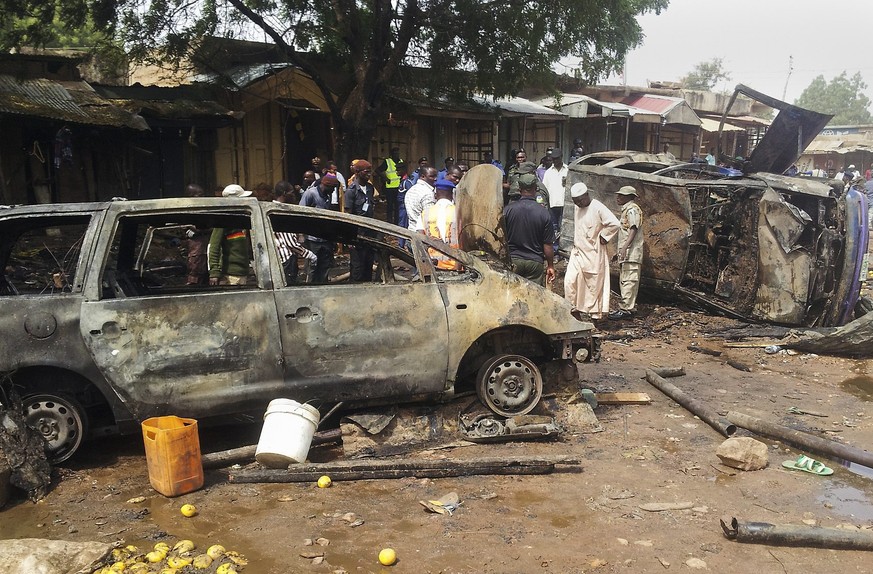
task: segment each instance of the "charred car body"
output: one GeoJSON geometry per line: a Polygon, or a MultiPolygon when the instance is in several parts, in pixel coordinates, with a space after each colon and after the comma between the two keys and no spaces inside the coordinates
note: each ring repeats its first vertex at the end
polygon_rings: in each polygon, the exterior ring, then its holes
{"type": "Polygon", "coordinates": [[[252,200],[250,199],[174,199],[19,207],[0,210],[0,255],[5,271],[0,289],[0,370],[23,399],[28,421],[46,436],[55,462],[72,456],[86,435],[139,432],[139,421],[164,414],[228,421],[245,412],[260,417],[270,400],[283,396],[324,405],[358,405],[445,399],[468,383],[494,412],[508,416],[528,412],[538,403],[543,385],[538,365],[553,359],[582,360],[593,352],[592,324],[573,319],[568,305],[557,296],[510,273],[493,270],[481,260],[414,233],[378,221],[327,211],[252,200]],[[372,283],[350,283],[342,278],[349,265],[333,267],[328,284],[288,283],[277,253],[276,232],[313,236],[344,249],[372,248],[380,277],[372,283]],[[247,285],[191,285],[186,282],[186,246],[191,230],[234,229],[246,235],[252,267],[247,285]],[[436,249],[459,263],[453,271],[434,267],[427,249],[436,249]],[[411,252],[397,247],[400,238],[411,242],[411,252]]]}
{"type": "MultiPolygon", "coordinates": [[[[569,166],[568,186],[577,181],[584,181],[592,194],[616,213],[620,212],[613,195],[624,184],[635,187],[643,214],[644,256],[641,273],[642,289],[680,297],[713,310],[742,319],[790,325],[825,326],[841,325],[852,319],[866,265],[867,237],[866,198],[856,190],[844,191],[842,181],[777,175],[787,170],[831,117],[805,110],[775,100],[741,85],[736,90],[781,111],[749,158],[732,168],[670,161],[662,155],[626,151],[590,154],[569,166]]],[[[561,247],[573,246],[573,203],[566,201],[561,247]]]]}

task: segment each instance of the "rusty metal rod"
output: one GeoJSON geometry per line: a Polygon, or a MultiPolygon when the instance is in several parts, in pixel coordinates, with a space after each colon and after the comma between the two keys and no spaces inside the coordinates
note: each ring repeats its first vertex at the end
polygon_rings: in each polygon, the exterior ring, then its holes
{"type": "Polygon", "coordinates": [[[873,467],[873,453],[854,447],[842,444],[810,434],[741,413],[729,411],[726,418],[735,425],[761,435],[777,439],[809,451],[859,464],[868,467],[873,467]]]}
{"type": "Polygon", "coordinates": [[[746,522],[740,523],[736,518],[732,518],[730,527],[722,520],[721,525],[727,538],[738,542],[778,546],[809,547],[835,549],[862,550],[873,550],[873,531],[865,530],[851,530],[802,525],[777,525],[760,522],[746,522]]]}
{"type": "Polygon", "coordinates": [[[732,436],[736,431],[736,426],[726,421],[702,402],[692,397],[677,387],[660,376],[651,369],[646,369],[646,378],[648,382],[705,422],[722,435],[726,437],[732,436]]]}

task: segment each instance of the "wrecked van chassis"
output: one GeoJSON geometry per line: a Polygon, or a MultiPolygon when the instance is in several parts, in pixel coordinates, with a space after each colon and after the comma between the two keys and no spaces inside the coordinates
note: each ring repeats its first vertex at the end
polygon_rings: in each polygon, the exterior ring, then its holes
{"type": "MultiPolygon", "coordinates": [[[[473,386],[488,407],[499,414],[524,414],[536,406],[543,391],[539,365],[555,359],[571,364],[597,358],[600,348],[591,323],[576,321],[564,299],[509,272],[489,267],[485,262],[414,233],[375,220],[320,210],[247,200],[210,198],[202,200],[174,199],[16,207],[0,211],[0,257],[5,266],[18,237],[26,230],[63,226],[68,217],[84,229],[69,280],[59,292],[19,293],[7,276],[0,297],[0,371],[24,399],[30,422],[47,438],[54,463],[72,456],[86,436],[137,433],[144,418],[172,414],[210,421],[258,420],[271,399],[281,396],[347,408],[398,402],[445,400],[473,386]],[[162,291],[136,277],[139,291],[126,292],[127,283],[108,273],[108,261],[143,261],[140,253],[129,252],[122,258],[112,236],[131,222],[142,227],[192,223],[191,213],[215,225],[229,218],[247,220],[255,255],[253,262],[257,283],[242,290],[213,289],[162,291]],[[343,240],[366,242],[381,254],[377,261],[390,265],[390,258],[402,259],[421,273],[416,281],[400,280],[390,271],[381,283],[285,286],[281,264],[271,244],[276,219],[300,222],[302,232],[317,229],[343,240]],[[439,248],[464,264],[465,272],[442,279],[431,263],[427,247],[439,248]],[[410,240],[412,255],[383,239],[389,236],[410,240]],[[352,301],[370,301],[367,313],[348,314],[352,301]],[[344,369],[331,371],[322,357],[343,361],[344,369]],[[217,347],[182,345],[192,340],[215,341],[217,347]],[[397,366],[396,349],[415,349],[397,366]],[[255,309],[257,319],[244,319],[255,309]],[[342,341],[353,345],[343,352],[342,341]]],[[[145,279],[145,269],[133,269],[145,279]]],[[[136,227],[127,236],[137,238],[136,227]]]]}
{"type": "MultiPolygon", "coordinates": [[[[854,189],[844,193],[842,182],[781,175],[831,117],[792,106],[740,85],[736,91],[780,110],[764,138],[741,166],[742,170],[673,162],[661,155],[627,151],[593,153],[569,165],[568,185],[583,180],[593,195],[616,213],[620,211],[613,194],[624,184],[635,187],[643,214],[644,252],[640,284],[650,292],[681,297],[692,303],[738,319],[788,325],[827,326],[841,325],[851,320],[860,291],[859,277],[865,266],[867,232],[866,199],[854,189]]],[[[562,248],[573,244],[573,203],[566,202],[562,248]]]]}

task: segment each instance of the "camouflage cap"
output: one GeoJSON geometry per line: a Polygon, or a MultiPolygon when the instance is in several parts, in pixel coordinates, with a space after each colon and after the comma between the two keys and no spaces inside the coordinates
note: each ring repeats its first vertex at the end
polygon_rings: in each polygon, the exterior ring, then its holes
{"type": "Polygon", "coordinates": [[[535,188],[537,183],[538,179],[535,174],[531,173],[522,173],[517,180],[519,188],[524,189],[528,189],[535,188]]]}
{"type": "Polygon", "coordinates": [[[523,174],[532,174],[536,172],[537,166],[534,162],[526,161],[518,164],[517,169],[518,173],[523,174]]]}

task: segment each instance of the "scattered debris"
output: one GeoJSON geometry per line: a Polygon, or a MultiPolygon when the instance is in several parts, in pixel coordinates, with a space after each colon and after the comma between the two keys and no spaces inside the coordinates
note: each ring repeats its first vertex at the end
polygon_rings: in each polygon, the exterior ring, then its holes
{"type": "Polygon", "coordinates": [[[826,354],[864,358],[873,357],[873,312],[868,312],[862,316],[840,327],[815,329],[794,330],[789,333],[789,341],[780,344],[787,348],[819,354],[826,354]]]}
{"type": "Polygon", "coordinates": [[[676,510],[687,510],[692,508],[696,505],[692,502],[656,502],[654,503],[647,503],[639,506],[640,509],[649,512],[658,512],[676,510]]]}
{"type": "Polygon", "coordinates": [[[0,402],[0,454],[0,471],[7,467],[10,471],[9,483],[26,491],[30,501],[36,502],[45,496],[51,484],[51,468],[45,453],[46,441],[40,433],[27,425],[22,414],[24,410],[17,397],[9,393],[8,400],[8,409],[0,402]]]}
{"type": "MultiPolygon", "coordinates": [[[[201,454],[201,462],[204,469],[212,469],[229,467],[235,464],[245,464],[254,461],[257,448],[257,445],[251,445],[212,453],[201,454]]],[[[312,446],[334,442],[338,442],[343,438],[340,429],[329,429],[331,430],[316,432],[313,436],[311,443],[312,446]]]]}
{"type": "Polygon", "coordinates": [[[751,471],[763,469],[768,465],[768,450],[767,445],[751,437],[731,437],[724,441],[718,448],[716,454],[724,465],[746,471],[751,471]]]}
{"type": "Polygon", "coordinates": [[[700,353],[712,356],[717,357],[721,356],[722,352],[704,347],[694,344],[687,346],[687,349],[691,351],[700,353]]]}
{"type": "Polygon", "coordinates": [[[456,509],[462,504],[456,492],[451,492],[435,500],[419,501],[419,503],[431,512],[451,516],[456,509]]]}
{"type": "Polygon", "coordinates": [[[734,360],[730,359],[726,361],[726,364],[738,370],[745,372],[752,372],[752,368],[749,366],[739,361],[734,360]]]}
{"type": "Polygon", "coordinates": [[[690,396],[671,383],[659,376],[649,368],[646,372],[646,378],[648,382],[654,386],[705,422],[725,437],[731,437],[736,431],[736,426],[725,420],[700,401],[690,396]]]}
{"type": "Polygon", "coordinates": [[[598,404],[610,405],[623,404],[651,404],[651,398],[647,393],[635,392],[606,392],[595,394],[598,404]]]}
{"type": "Polygon", "coordinates": [[[729,539],[744,543],[764,544],[775,546],[797,546],[836,549],[859,550],[873,550],[873,531],[867,530],[849,530],[841,528],[832,528],[803,525],[777,525],[761,522],[739,522],[737,518],[732,518],[729,526],[723,519],[721,525],[725,536],[729,539]]]}
{"type": "Polygon", "coordinates": [[[459,430],[462,436],[466,440],[479,443],[498,442],[556,437],[563,431],[553,417],[540,415],[519,415],[502,420],[493,414],[472,414],[460,413],[459,418],[459,430]]]}
{"type": "Polygon", "coordinates": [[[796,414],[802,414],[819,417],[827,418],[829,415],[820,412],[803,409],[795,406],[792,406],[787,409],[789,413],[796,414]]]}

